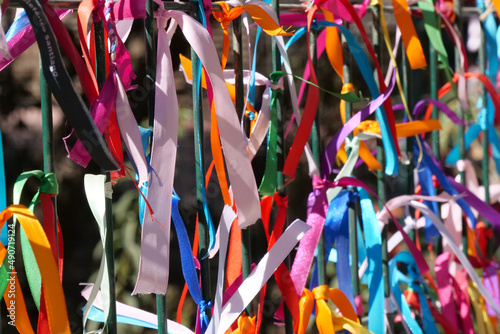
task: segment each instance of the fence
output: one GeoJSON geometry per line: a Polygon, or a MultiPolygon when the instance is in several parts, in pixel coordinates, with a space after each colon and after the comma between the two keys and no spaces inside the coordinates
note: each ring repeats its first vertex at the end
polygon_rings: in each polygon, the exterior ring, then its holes
{"type": "MultiPolygon", "coordinates": [[[[460,332],[496,333],[500,308],[496,234],[500,215],[495,207],[497,188],[490,176],[496,177],[500,155],[496,127],[500,105],[495,87],[498,69],[496,2],[471,4],[419,1],[409,5],[403,0],[394,0],[391,7],[379,1],[350,4],[347,0],[286,4],[252,1],[244,3],[122,1],[3,0],[3,6],[25,8],[8,32],[6,43],[14,59],[36,41],[40,51],[40,80],[43,139],[43,171],[23,172],[16,182],[12,202],[18,205],[25,181],[34,175],[42,184],[29,209],[41,203],[43,228],[30,211],[20,206],[9,206],[2,214],[3,223],[15,214],[23,228],[16,231],[15,222],[7,223],[2,233],[5,260],[0,272],[7,310],[7,330],[31,333],[30,316],[40,332],[70,332],[62,281],[62,236],[57,214],[52,95],[78,135],[68,157],[85,167],[92,158],[101,168],[102,176],[84,176],[91,210],[97,220],[104,251],[94,287],[84,290],[88,302],[82,317],[84,332],[88,320],[103,322],[107,333],[117,333],[119,322],[157,329],[159,333],[224,332],[232,326],[234,333],[265,332],[271,327],[260,327],[274,316],[287,333],[350,331],[354,332],[460,332]],[[117,302],[113,205],[112,184],[126,176],[136,183],[141,231],[141,255],[133,294],[156,294],[157,317],[117,302]],[[185,77],[192,85],[192,111],[196,189],[196,218],[188,219],[180,214],[178,197],[173,188],[175,173],[184,173],[174,159],[187,153],[177,149],[179,110],[169,43],[181,30],[191,47],[191,61],[180,57],[185,77]],[[197,306],[196,329],[181,326],[167,310],[167,279],[179,269],[169,267],[171,218],[178,242],[183,274],[189,292],[197,306]],[[126,22],[144,22],[146,76],[135,88],[129,54],[122,41],[126,22]],[[147,103],[148,129],[139,129],[126,91],[141,90],[147,103]],[[74,46],[60,19],[77,8],[81,53],[74,46]],[[272,275],[283,297],[283,309],[266,308],[266,283],[272,275]],[[264,42],[271,44],[272,73],[267,77],[255,73],[267,58],[253,50],[264,42]],[[469,160],[469,146],[478,137],[481,143],[480,183],[469,160]],[[439,134],[457,128],[456,145],[443,160],[439,134]],[[62,60],[58,44],[73,65],[86,100],[80,98],[62,60]],[[15,264],[16,234],[19,239],[28,284],[20,283],[15,264]],[[222,24],[223,48],[216,51],[212,38],[211,16],[222,24]],[[467,53],[462,33],[467,30],[480,40],[474,51],[467,53]],[[288,198],[308,211],[299,213],[308,222],[295,221],[297,208],[287,209],[288,198]],[[215,179],[222,196],[210,196],[207,185],[215,179]],[[340,104],[341,123],[336,120],[330,103],[340,104]],[[196,221],[195,237],[186,231],[188,220],[196,221]],[[477,52],[478,73],[470,71],[473,53],[477,52]],[[205,139],[209,137],[211,159],[205,156],[205,139]],[[298,47],[302,35],[307,39],[306,52],[298,47]],[[33,300],[24,298],[20,288],[29,289],[33,300]],[[217,235],[211,217],[220,216],[217,235]],[[262,166],[250,161],[256,156],[265,161],[262,166]],[[326,82],[323,73],[340,77],[326,82]],[[216,274],[209,267],[219,257],[216,274]],[[268,253],[250,247],[264,244],[268,253]],[[446,123],[437,111],[453,120],[446,123]],[[25,308],[33,302],[37,311],[25,308]],[[416,120],[425,112],[425,120],[416,120]]],[[[2,70],[11,62],[4,51],[2,70]]],[[[7,207],[5,194],[0,205],[7,207]]]]}

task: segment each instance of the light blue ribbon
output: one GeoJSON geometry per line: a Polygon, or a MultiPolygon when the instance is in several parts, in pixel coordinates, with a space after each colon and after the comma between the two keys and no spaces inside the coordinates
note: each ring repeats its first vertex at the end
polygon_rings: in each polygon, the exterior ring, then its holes
{"type": "Polygon", "coordinates": [[[368,281],[369,294],[368,311],[368,329],[374,333],[384,333],[384,290],[382,270],[382,239],[378,221],[372,202],[366,191],[362,188],[358,188],[358,192],[360,197],[360,203],[366,246],[366,255],[368,259],[368,267],[363,277],[368,281]]]}
{"type": "Polygon", "coordinates": [[[7,32],[5,36],[8,43],[8,41],[9,41],[20,32],[30,25],[30,22],[27,16],[25,11],[24,11],[19,15],[17,16],[7,32]]]}

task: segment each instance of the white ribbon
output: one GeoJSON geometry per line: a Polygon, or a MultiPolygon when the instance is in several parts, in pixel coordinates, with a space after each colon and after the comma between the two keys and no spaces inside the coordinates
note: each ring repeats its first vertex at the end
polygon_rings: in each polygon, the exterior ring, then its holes
{"type": "Polygon", "coordinates": [[[110,304],[109,286],[108,275],[107,262],[104,250],[106,243],[106,235],[107,231],[106,224],[106,212],[105,183],[106,175],[96,175],[86,174],[84,177],[84,183],[85,191],[89,205],[99,227],[99,231],[103,248],[103,253],[100,266],[98,272],[95,283],[92,288],[87,297],[88,301],[83,314],[83,332],[87,333],[86,328],[86,324],[91,307],[94,303],[98,295],[101,303],[104,314],[104,327],[97,332],[103,333],[107,321],[110,304]],[[104,276],[106,279],[102,280],[104,276]]]}

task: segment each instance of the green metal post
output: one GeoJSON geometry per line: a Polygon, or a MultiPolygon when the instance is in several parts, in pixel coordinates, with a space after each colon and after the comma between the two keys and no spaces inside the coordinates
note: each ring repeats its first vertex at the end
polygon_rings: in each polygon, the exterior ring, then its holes
{"type": "MultiPolygon", "coordinates": [[[[117,334],[117,328],[116,303],[114,272],[115,274],[114,263],[113,227],[112,198],[106,198],[105,207],[106,229],[107,229],[104,248],[107,263],[109,287],[110,307],[106,327],[108,334],[117,334]]],[[[106,79],[106,55],[104,27],[104,21],[94,22],[95,37],[96,76],[100,90],[106,79]]],[[[110,173],[106,173],[106,182],[111,182],[110,173]]]]}
{"type": "MultiPolygon", "coordinates": [[[[438,84],[439,76],[437,64],[437,53],[434,47],[430,43],[429,48],[429,60],[430,82],[430,95],[431,99],[436,100],[438,99],[438,84]]],[[[432,141],[432,146],[433,154],[439,162],[441,158],[440,149],[440,142],[439,131],[433,131],[431,135],[432,141]]],[[[441,255],[443,248],[442,241],[442,237],[439,236],[436,242],[436,253],[441,255]]],[[[439,119],[436,106],[432,106],[432,119],[439,119]]],[[[438,214],[440,217],[440,206],[438,203],[438,214]]]]}
{"type": "MultiPolygon", "coordinates": [[[[360,295],[360,285],[358,271],[358,250],[356,210],[356,205],[350,204],[348,210],[349,232],[349,250],[351,257],[351,276],[353,288],[353,294],[356,299],[360,295]]],[[[343,68],[344,84],[351,82],[351,55],[349,51],[344,54],[344,63],[343,68]]],[[[352,116],[352,105],[346,101],[345,106],[345,118],[347,122],[352,116]]],[[[342,37],[342,44],[344,45],[347,43],[343,34],[342,37]]],[[[348,149],[346,154],[349,156],[352,150],[348,149]]],[[[349,29],[349,23],[345,23],[345,27],[349,29]]],[[[351,133],[348,137],[351,141],[353,137],[351,133]]],[[[343,50],[348,50],[346,46],[343,50]]]]}
{"type": "MultiPolygon", "coordinates": [[[[211,300],[210,272],[210,267],[209,258],[205,256],[208,251],[208,231],[206,219],[203,206],[203,188],[205,185],[204,150],[203,110],[202,101],[202,88],[200,84],[200,79],[198,75],[198,68],[200,64],[200,60],[193,49],[191,49],[192,68],[193,76],[193,84],[192,89],[193,105],[194,138],[195,154],[196,176],[196,190],[199,236],[199,245],[198,256],[200,264],[201,289],[203,300],[207,301],[211,300]]],[[[210,317],[210,309],[206,308],[207,315],[210,317]]],[[[198,15],[194,12],[193,16],[198,19],[198,15]]]]}
{"type": "MultiPolygon", "coordinates": [[[[283,122],[284,116],[283,99],[283,95],[281,91],[277,90],[272,93],[277,95],[277,124],[278,122],[277,133],[277,190],[278,196],[283,198],[287,196],[287,194],[284,183],[283,169],[285,158],[285,141],[283,128],[284,126],[283,122]]],[[[281,71],[281,56],[276,42],[276,38],[273,36],[271,45],[272,47],[272,71],[281,71]]],[[[294,330],[293,325],[293,320],[290,312],[285,304],[285,334],[293,334],[294,330]]],[[[271,0],[271,5],[275,11],[279,20],[280,13],[279,8],[279,0],[271,0]]],[[[290,256],[287,256],[285,263],[289,270],[291,266],[291,261],[290,256]]]]}
{"type": "MultiPolygon", "coordinates": [[[[488,133],[488,129],[486,126],[482,131],[482,147],[483,151],[482,166],[483,182],[484,188],[485,202],[489,204],[490,203],[489,180],[489,148],[488,133]]],[[[478,55],[479,61],[479,68],[481,74],[485,74],[486,68],[486,47],[485,34],[483,29],[481,29],[481,41],[478,55]]],[[[483,87],[482,99],[483,103],[483,107],[485,107],[487,103],[487,95],[485,90],[483,87]]]]}
{"type": "MultiPolygon", "coordinates": [[[[52,96],[44,76],[40,59],[40,84],[41,100],[42,122],[43,146],[43,156],[44,174],[55,173],[54,158],[53,129],[52,104],[52,96]]],[[[57,230],[57,199],[55,195],[52,199],[52,203],[54,210],[54,223],[55,231],[54,229],[57,250],[59,248],[58,243],[59,243],[57,230]]]]}
{"type": "MultiPolygon", "coordinates": [[[[146,41],[145,47],[146,55],[146,70],[145,87],[148,93],[147,105],[149,124],[149,128],[152,132],[154,121],[155,97],[156,65],[156,52],[155,35],[154,4],[153,0],[146,0],[146,17],[144,21],[144,29],[146,41]]],[[[157,316],[158,322],[158,333],[163,334],[167,334],[167,325],[166,296],[162,295],[156,295],[157,316]]],[[[150,146],[152,143],[152,137],[150,140],[150,146]]]]}
{"type": "MultiPolygon", "coordinates": [[[[465,125],[458,125],[458,137],[459,155],[459,159],[462,160],[466,158],[465,137],[465,125]]],[[[455,24],[458,32],[462,31],[463,23],[461,3],[460,0],[454,0],[454,4],[456,16],[455,24]]],[[[467,250],[468,246],[467,241],[467,223],[465,219],[462,219],[462,250],[467,257],[467,250]]],[[[457,105],[457,113],[460,119],[463,120],[465,119],[465,112],[459,102],[457,105]]],[[[459,69],[460,59],[459,57],[460,51],[455,48],[455,68],[458,72],[459,69]]],[[[461,180],[462,184],[465,184],[465,172],[460,172],[461,180]]]]}
{"type": "MultiPolygon", "coordinates": [[[[390,283],[388,263],[389,259],[388,248],[388,227],[386,223],[381,231],[382,243],[382,269],[384,284],[384,295],[386,300],[390,299],[391,287],[390,283]]],[[[374,18],[373,21],[375,26],[372,31],[372,43],[379,61],[380,63],[382,60],[382,54],[381,39],[382,33],[380,23],[379,25],[380,6],[374,6],[373,11],[374,18]]],[[[383,170],[378,170],[376,174],[377,176],[377,194],[380,199],[378,203],[379,210],[382,210],[383,204],[387,199],[386,193],[385,174],[383,170]]],[[[377,152],[376,157],[383,169],[385,164],[385,159],[383,147],[381,140],[377,140],[377,152]]],[[[394,314],[391,312],[387,312],[387,318],[389,326],[389,330],[392,334],[395,332],[394,325],[394,314]]],[[[376,79],[378,78],[376,74],[374,74],[376,79]]]]}
{"type": "MultiPolygon", "coordinates": [[[[327,285],[328,283],[326,275],[325,243],[323,232],[322,233],[319,240],[317,248],[317,257],[318,277],[318,281],[319,285],[327,285]]],[[[319,124],[320,114],[318,109],[315,121],[311,130],[312,151],[314,159],[318,167],[321,166],[320,155],[321,150],[320,145],[320,135],[319,124]]],[[[317,48],[316,44],[317,36],[317,31],[312,28],[309,37],[309,50],[310,56],[312,60],[314,70],[317,74],[317,48]]]]}

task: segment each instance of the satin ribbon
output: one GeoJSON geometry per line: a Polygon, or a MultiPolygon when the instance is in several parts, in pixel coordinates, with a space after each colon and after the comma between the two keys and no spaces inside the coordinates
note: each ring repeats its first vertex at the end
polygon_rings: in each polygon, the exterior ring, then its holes
{"type": "MultiPolygon", "coordinates": [[[[6,67],[35,42],[35,36],[31,25],[25,11],[17,16],[7,32],[6,37],[7,43],[11,57],[10,59],[4,58],[0,59],[0,71],[6,67]]],[[[70,10],[61,10],[59,9],[55,11],[59,18],[62,19],[72,11],[70,10]]]]}
{"type": "MultiPolygon", "coordinates": [[[[117,301],[116,304],[117,318],[117,322],[127,324],[149,328],[156,329],[158,328],[158,319],[157,315],[125,304],[117,301]]],[[[104,316],[101,292],[98,292],[92,305],[91,305],[88,319],[98,322],[104,322],[104,316]]],[[[166,319],[168,328],[168,333],[177,334],[194,334],[192,331],[180,324],[169,319],[166,319]]],[[[90,294],[93,288],[92,285],[88,285],[81,292],[82,296],[87,300],[89,300],[90,294]]]]}
{"type": "MultiPolygon", "coordinates": [[[[40,272],[43,284],[42,285],[44,299],[47,310],[47,315],[49,328],[52,333],[71,333],[66,310],[66,305],[62,287],[57,267],[50,244],[41,225],[32,213],[26,207],[19,205],[12,205],[5,209],[0,214],[0,224],[3,224],[15,214],[20,224],[24,230],[33,250],[40,272]]],[[[22,333],[27,333],[32,332],[30,322],[26,319],[22,320],[17,318],[15,324],[22,333]]],[[[13,299],[4,295],[7,305],[17,304],[18,300],[22,297],[20,286],[17,286],[16,293],[13,299]],[[14,299],[14,303],[10,302],[14,299]]],[[[25,302],[18,301],[20,304],[25,302]]]]}
{"type": "Polygon", "coordinates": [[[342,330],[346,330],[351,333],[367,334],[371,332],[360,324],[359,320],[353,308],[348,299],[340,289],[330,289],[326,284],[313,289],[312,293],[305,288],[300,299],[301,307],[301,323],[297,332],[299,334],[304,334],[306,330],[308,321],[312,313],[313,308],[315,303],[316,309],[316,322],[319,333],[322,334],[333,333],[342,330]],[[332,310],[326,302],[332,301],[342,315],[341,317],[337,312],[332,310]]]}
{"type": "Polygon", "coordinates": [[[147,182],[147,201],[149,205],[143,217],[143,222],[141,244],[141,256],[137,281],[133,293],[149,293],[164,294],[168,284],[170,226],[173,184],[173,175],[177,145],[178,119],[177,102],[170,55],[168,48],[170,34],[165,31],[166,20],[159,21],[157,64],[157,86],[155,96],[155,118],[153,130],[153,141],[151,151],[151,162],[147,164],[137,124],[128,103],[123,85],[119,81],[118,88],[118,96],[116,106],[118,123],[129,154],[134,162],[139,178],[139,186],[147,182]],[[168,108],[172,112],[166,113],[164,108],[168,108]],[[164,266],[157,266],[160,262],[164,266]]]}
{"type": "MultiPolygon", "coordinates": [[[[43,71],[49,87],[60,106],[71,123],[80,139],[84,142],[93,159],[106,171],[118,170],[118,166],[108,151],[105,144],[98,131],[87,109],[79,95],[76,92],[68,74],[62,62],[61,56],[56,42],[54,34],[47,18],[43,10],[49,11],[51,23],[59,22],[62,25],[54,12],[46,6],[42,7],[41,3],[35,3],[30,0],[22,0],[20,3],[25,10],[33,26],[37,28],[34,31],[39,45],[43,71]]],[[[65,35],[62,30],[57,33],[65,35]]],[[[89,95],[89,99],[92,99],[93,95],[89,95]]]]}
{"type": "MultiPolygon", "coordinates": [[[[102,88],[96,101],[91,101],[92,105],[91,114],[100,133],[105,135],[106,139],[110,145],[113,155],[121,166],[123,163],[122,151],[115,148],[122,146],[119,137],[119,133],[113,108],[116,97],[117,85],[115,75],[115,70],[120,78],[126,90],[129,90],[131,82],[135,75],[132,70],[130,56],[121,39],[115,32],[117,31],[114,14],[115,10],[113,5],[108,5],[105,25],[107,37],[111,43],[110,48],[112,61],[107,70],[108,76],[102,88]]],[[[96,2],[92,3],[88,0],[81,3],[79,7],[78,26],[80,41],[87,67],[90,74],[94,80],[96,75],[92,61],[95,57],[94,43],[91,43],[92,58],[89,54],[86,41],[88,23],[91,12],[98,11],[93,19],[97,19],[97,15],[104,16],[103,8],[98,6],[96,2]]],[[[87,167],[90,157],[81,141],[77,140],[71,151],[68,152],[68,156],[74,161],[82,166],[87,167]]],[[[129,11],[123,0],[117,4],[120,6],[119,16],[124,17],[123,13],[129,11]]],[[[119,173],[116,177],[120,177],[124,176],[123,166],[119,173]]],[[[107,55],[106,56],[107,64],[109,62],[107,55]]]]}
{"type": "Polygon", "coordinates": [[[244,137],[239,128],[237,116],[231,109],[232,109],[224,82],[222,73],[218,64],[216,52],[208,33],[186,15],[175,11],[167,11],[168,15],[176,19],[183,30],[186,37],[191,43],[203,64],[213,87],[215,108],[221,139],[222,146],[225,154],[228,175],[232,185],[232,189],[238,211],[238,220],[240,228],[244,228],[254,223],[260,215],[258,195],[253,174],[248,158],[245,147],[244,137]]]}
{"type": "Polygon", "coordinates": [[[382,238],[373,206],[372,202],[367,193],[363,188],[358,188],[364,233],[365,233],[366,251],[368,262],[368,267],[365,276],[368,283],[369,294],[368,307],[368,329],[375,333],[382,333],[384,329],[384,289],[382,277],[382,238]]]}
{"type": "Polygon", "coordinates": [[[86,174],[84,178],[85,191],[90,208],[99,227],[99,232],[103,248],[103,254],[95,282],[88,296],[88,301],[83,312],[82,320],[84,333],[87,333],[86,328],[87,319],[91,319],[90,314],[92,307],[99,293],[102,302],[104,315],[103,320],[104,326],[100,331],[104,330],[107,323],[108,316],[111,302],[110,297],[108,274],[107,258],[104,252],[106,248],[106,235],[107,231],[106,216],[106,197],[111,197],[111,194],[107,194],[105,180],[106,182],[106,175],[96,175],[86,174]]]}
{"type": "Polygon", "coordinates": [[[406,196],[392,199],[387,204],[383,211],[379,213],[378,217],[380,221],[385,221],[390,210],[392,210],[399,206],[410,205],[415,208],[421,210],[423,214],[429,218],[439,231],[442,236],[449,244],[454,254],[465,269],[470,277],[475,283],[485,299],[495,312],[496,316],[500,315],[500,310],[482,283],[474,269],[463,253],[453,239],[449,231],[445,228],[443,224],[426,205],[417,201],[418,197],[406,196]]]}
{"type": "Polygon", "coordinates": [[[386,91],[375,99],[367,106],[350,118],[339,131],[334,136],[330,141],[325,150],[324,155],[322,160],[323,170],[332,171],[337,154],[342,144],[349,134],[365,119],[376,111],[391,94],[395,84],[395,77],[393,74],[391,84],[386,91]]]}
{"type": "Polygon", "coordinates": [[[438,333],[437,329],[426,302],[426,298],[421,287],[420,287],[419,282],[423,280],[420,275],[419,269],[410,253],[406,252],[400,252],[389,261],[389,267],[391,286],[392,291],[400,308],[401,308],[406,325],[408,326],[413,334],[426,333],[438,333]],[[423,325],[423,331],[420,327],[416,320],[411,315],[410,309],[400,289],[400,282],[405,283],[414,291],[418,294],[420,302],[423,325]],[[401,273],[397,268],[397,262],[402,262],[407,265],[409,277],[401,273]]]}
{"type": "Polygon", "coordinates": [[[273,247],[267,252],[237,290],[218,313],[220,316],[219,326],[216,332],[214,319],[212,319],[206,332],[211,333],[222,334],[233,323],[248,304],[259,291],[280,264],[293,248],[297,242],[301,239],[309,228],[306,224],[298,219],[291,224],[277,241],[273,247]]]}
{"type": "Polygon", "coordinates": [[[2,11],[0,8],[0,55],[1,57],[0,58],[6,59],[8,60],[12,58],[9,51],[5,34],[4,30],[1,24],[1,17],[3,16],[2,11]]]}
{"type": "MultiPolygon", "coordinates": [[[[179,243],[181,259],[182,271],[183,275],[192,297],[199,308],[201,333],[205,332],[209,322],[208,318],[207,311],[211,306],[211,302],[204,300],[201,291],[199,284],[194,261],[191,252],[191,247],[185,225],[179,212],[178,205],[180,199],[174,192],[172,207],[172,218],[179,243]]],[[[229,206],[225,206],[224,210],[221,217],[221,221],[219,226],[227,227],[227,230],[221,231],[221,238],[220,243],[227,245],[228,228],[236,216],[229,206]]],[[[218,282],[224,283],[224,275],[220,271],[220,267],[219,265],[218,278],[218,282]]],[[[225,258],[225,252],[221,248],[220,257],[221,259],[225,258]]],[[[224,268],[224,261],[219,262],[224,268]]],[[[213,317],[216,317],[215,312],[213,317]]]]}
{"type": "Polygon", "coordinates": [[[241,4],[235,1],[230,2],[235,7],[230,8],[228,3],[224,2],[216,2],[222,7],[222,12],[214,12],[212,13],[215,19],[220,22],[223,30],[223,48],[221,60],[222,62],[222,69],[225,69],[229,51],[229,41],[228,26],[231,21],[239,17],[244,12],[248,13],[261,28],[270,36],[288,36],[293,35],[284,30],[278,24],[276,14],[270,5],[262,1],[256,0],[252,0],[241,4]]]}
{"type": "MultiPolygon", "coordinates": [[[[53,248],[54,258],[57,262],[60,272],[60,276],[62,280],[63,242],[60,231],[59,223],[57,223],[58,236],[58,242],[56,243],[54,231],[55,229],[54,222],[55,220],[51,197],[57,195],[58,191],[58,186],[56,177],[54,173],[45,174],[39,170],[24,172],[18,177],[14,186],[13,199],[13,204],[19,204],[22,192],[26,183],[30,177],[34,176],[40,180],[40,186],[29,206],[29,210],[34,211],[34,206],[41,201],[44,220],[44,229],[47,234],[48,240],[53,248]],[[59,245],[59,253],[56,252],[55,244],[59,245]]],[[[33,299],[38,310],[43,313],[46,310],[41,305],[43,299],[40,295],[42,288],[42,280],[39,268],[33,250],[24,230],[21,230],[20,238],[21,240],[21,245],[27,278],[33,299]]],[[[14,225],[16,220],[14,217],[14,225]]]]}
{"type": "Polygon", "coordinates": [[[278,130],[278,102],[277,97],[279,94],[283,94],[283,89],[278,86],[276,81],[272,85],[270,107],[271,111],[269,128],[267,141],[266,164],[263,177],[259,189],[259,193],[262,195],[273,195],[277,186],[277,166],[278,160],[277,156],[278,130]]]}
{"type": "MultiPolygon", "coordinates": [[[[329,188],[353,186],[356,187],[361,187],[377,197],[374,191],[361,181],[351,177],[343,177],[342,179],[332,182],[326,181],[314,176],[313,181],[313,188],[316,193],[313,198],[313,202],[311,211],[308,215],[307,222],[312,228],[304,237],[300,242],[290,275],[294,283],[297,294],[304,288],[314,255],[314,251],[317,245],[324,224],[326,207],[326,189],[329,188]]],[[[401,233],[409,249],[416,260],[423,273],[427,272],[429,268],[421,253],[405,232],[397,220],[393,217],[393,222],[401,233]]],[[[384,208],[383,212],[389,212],[384,208]]],[[[392,212],[388,213],[392,216],[392,212]]]]}

